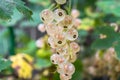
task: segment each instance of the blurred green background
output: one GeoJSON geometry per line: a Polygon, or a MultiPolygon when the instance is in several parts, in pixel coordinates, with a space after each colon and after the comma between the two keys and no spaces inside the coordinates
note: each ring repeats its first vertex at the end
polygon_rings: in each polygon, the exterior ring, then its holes
{"type": "MultiPolygon", "coordinates": [[[[33,61],[32,64],[29,65],[33,67],[33,72],[31,72],[32,76],[32,79],[25,79],[18,77],[17,70],[10,67],[4,69],[6,65],[10,66],[10,61],[7,62],[1,59],[0,60],[0,79],[3,80],[59,80],[59,76],[58,75],[55,71],[55,65],[52,65],[49,59],[49,58],[52,53],[49,46],[47,44],[47,37],[46,32],[41,32],[38,30],[38,26],[42,23],[39,15],[42,10],[48,8],[54,3],[55,3],[54,0],[4,0],[0,0],[0,57],[8,59],[12,56],[14,56],[18,54],[24,53],[32,57],[33,61]],[[37,42],[35,42],[41,39],[41,43],[37,42]],[[39,48],[39,44],[44,46],[39,48]]],[[[94,76],[90,74],[88,78],[88,73],[85,74],[87,76],[84,76],[84,65],[83,66],[84,59],[94,56],[94,55],[98,49],[99,50],[103,51],[111,47],[115,48],[116,53],[118,60],[120,57],[120,43],[119,39],[120,33],[119,35],[120,15],[120,0],[71,0],[72,2],[72,9],[76,9],[79,11],[80,15],[78,18],[82,21],[78,28],[79,36],[78,40],[77,41],[81,47],[81,51],[79,53],[77,61],[74,63],[76,68],[76,71],[71,80],[117,80],[115,79],[109,79],[109,76],[105,75],[99,76],[94,76]],[[110,27],[111,22],[117,24],[118,29],[116,30],[118,31],[114,31],[114,27],[110,27]],[[99,39],[99,34],[104,34],[108,36],[107,38],[103,39],[99,39]]],[[[95,60],[94,58],[93,61],[95,60]]]]}

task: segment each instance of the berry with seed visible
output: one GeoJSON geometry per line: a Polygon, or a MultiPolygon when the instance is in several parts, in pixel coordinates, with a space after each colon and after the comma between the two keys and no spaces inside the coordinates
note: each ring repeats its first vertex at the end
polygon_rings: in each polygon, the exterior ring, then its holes
{"type": "Polygon", "coordinates": [[[73,63],[74,62],[77,60],[77,54],[76,54],[72,52],[72,53],[69,57],[69,62],[73,63]]]}
{"type": "Polygon", "coordinates": [[[66,39],[63,33],[57,33],[59,34],[55,34],[54,37],[55,44],[60,47],[66,44],[66,39]]]}
{"type": "Polygon", "coordinates": [[[50,23],[54,20],[53,16],[53,12],[51,10],[47,9],[46,9],[42,11],[40,15],[41,16],[41,20],[46,24],[50,23]]]}
{"type": "Polygon", "coordinates": [[[73,20],[72,16],[66,15],[64,19],[64,20],[61,21],[58,25],[62,27],[66,30],[67,30],[73,27],[73,20]]]}
{"type": "Polygon", "coordinates": [[[76,53],[80,51],[80,45],[79,47],[78,43],[74,42],[71,42],[70,45],[70,47],[74,54],[75,53],[76,53]]]}
{"type": "Polygon", "coordinates": [[[66,38],[71,41],[73,41],[77,39],[78,37],[78,33],[76,29],[72,28],[66,32],[66,38]]]}
{"type": "Polygon", "coordinates": [[[65,11],[61,9],[58,9],[54,11],[54,19],[58,22],[62,21],[65,17],[65,11]]]}
{"type": "Polygon", "coordinates": [[[65,74],[60,74],[60,79],[63,80],[69,80],[73,77],[71,75],[65,74]]]}
{"type": "Polygon", "coordinates": [[[56,45],[55,44],[54,39],[51,37],[49,37],[48,40],[48,45],[52,48],[56,48],[58,46],[56,45]]]}
{"type": "Polygon", "coordinates": [[[50,58],[51,62],[54,64],[58,64],[58,60],[59,56],[58,54],[53,54],[50,58]]]}
{"type": "Polygon", "coordinates": [[[75,68],[73,64],[71,63],[67,63],[63,65],[64,68],[63,69],[65,74],[67,74],[71,75],[75,72],[75,68]]]}
{"type": "Polygon", "coordinates": [[[67,56],[69,55],[69,48],[68,44],[65,44],[64,46],[57,48],[56,47],[56,52],[60,54],[60,55],[67,56]]]}

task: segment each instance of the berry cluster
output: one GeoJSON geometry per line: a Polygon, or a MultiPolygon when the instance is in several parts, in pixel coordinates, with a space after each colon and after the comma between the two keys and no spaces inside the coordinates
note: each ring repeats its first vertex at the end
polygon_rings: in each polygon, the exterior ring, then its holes
{"type": "Polygon", "coordinates": [[[92,74],[93,77],[101,77],[106,75],[106,76],[110,78],[110,80],[118,80],[118,79],[120,75],[120,74],[118,74],[120,71],[120,61],[116,58],[116,54],[114,48],[109,48],[108,50],[104,52],[98,51],[95,56],[89,59],[86,59],[83,61],[85,69],[84,72],[85,70],[84,74],[85,72],[85,76],[86,78],[87,74],[91,75],[89,76],[89,79],[92,74]]]}
{"type": "MultiPolygon", "coordinates": [[[[54,64],[58,65],[57,68],[57,72],[60,73],[60,79],[63,80],[69,80],[71,79],[74,72],[75,72],[75,68],[73,64],[72,63],[76,61],[77,57],[77,52],[79,52],[80,48],[78,44],[75,42],[74,42],[78,37],[78,33],[76,29],[75,29],[76,27],[74,22],[74,18],[70,15],[66,14],[66,12],[62,9],[59,8],[59,9],[54,10],[54,11],[47,9],[43,10],[40,15],[41,16],[41,20],[42,20],[45,26],[45,28],[49,36],[48,41],[48,43],[53,50],[54,48],[55,53],[51,56],[51,62],[54,64]]],[[[65,4],[66,2],[66,0],[54,0],[57,2],[55,3],[61,4],[65,4]]]]}

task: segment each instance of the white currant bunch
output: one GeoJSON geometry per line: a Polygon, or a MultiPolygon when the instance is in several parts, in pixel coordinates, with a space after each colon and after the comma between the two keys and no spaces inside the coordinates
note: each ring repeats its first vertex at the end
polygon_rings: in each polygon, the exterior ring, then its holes
{"type": "MultiPolygon", "coordinates": [[[[79,45],[75,42],[74,42],[78,37],[78,33],[76,29],[74,27],[74,18],[70,15],[66,14],[65,10],[59,8],[53,11],[53,10],[46,9],[42,11],[40,15],[41,19],[43,22],[45,26],[46,31],[49,36],[48,40],[48,44],[49,44],[51,48],[55,50],[55,52],[50,58],[52,63],[56,65],[57,65],[57,71],[60,75],[60,79],[63,80],[70,80],[75,71],[75,68],[73,64],[72,63],[76,61],[77,57],[77,53],[81,50],[80,49],[79,45]]],[[[57,4],[62,5],[60,4],[65,4],[66,2],[66,0],[55,0],[57,4]]]]}
{"type": "Polygon", "coordinates": [[[109,77],[110,80],[118,80],[120,75],[120,74],[118,74],[120,71],[120,63],[119,59],[116,58],[116,53],[114,48],[112,47],[110,48],[105,51],[104,52],[100,50],[96,52],[96,54],[92,57],[84,59],[83,64],[83,65],[85,68],[84,69],[84,73],[85,75],[84,76],[92,75],[94,77],[100,77],[101,75],[101,77],[105,75],[108,77],[109,77]],[[102,56],[100,55],[102,52],[103,55],[102,56]]]}

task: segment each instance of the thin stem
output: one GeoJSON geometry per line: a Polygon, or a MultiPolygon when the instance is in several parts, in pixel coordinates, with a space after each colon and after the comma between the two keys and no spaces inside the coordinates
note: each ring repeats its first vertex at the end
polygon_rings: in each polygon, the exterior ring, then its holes
{"type": "Polygon", "coordinates": [[[52,4],[49,8],[49,9],[53,9],[54,8],[56,4],[52,4]]]}
{"type": "Polygon", "coordinates": [[[69,51],[70,57],[68,58],[72,58],[72,51],[70,47],[70,41],[67,42],[69,47],[69,51]]]}
{"type": "Polygon", "coordinates": [[[72,2],[73,1],[69,0],[69,5],[68,12],[69,16],[71,14],[71,10],[72,2]]]}
{"type": "Polygon", "coordinates": [[[60,5],[58,3],[56,6],[51,9],[52,10],[57,9],[55,8],[60,8],[60,5]]]}
{"type": "Polygon", "coordinates": [[[13,27],[8,27],[8,28],[10,35],[9,42],[10,46],[9,47],[9,51],[10,55],[15,55],[15,36],[13,27]]]}
{"type": "Polygon", "coordinates": [[[73,5],[74,9],[77,9],[78,0],[74,0],[74,7],[73,5]]]}

